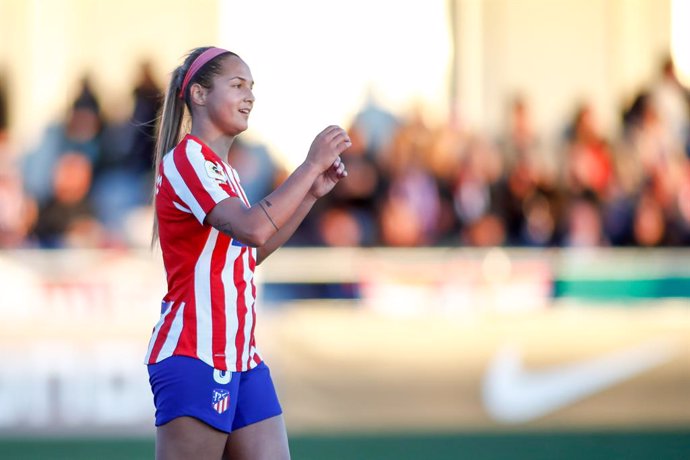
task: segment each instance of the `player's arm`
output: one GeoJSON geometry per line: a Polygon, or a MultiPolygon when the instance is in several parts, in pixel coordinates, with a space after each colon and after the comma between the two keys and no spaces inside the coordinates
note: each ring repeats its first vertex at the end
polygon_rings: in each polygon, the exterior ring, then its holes
{"type": "Polygon", "coordinates": [[[246,208],[238,198],[228,198],[216,204],[205,218],[206,223],[242,242],[250,246],[257,247],[263,246],[284,226],[294,227],[290,224],[306,196],[318,178],[331,168],[336,158],[351,144],[345,131],[336,126],[329,126],[314,139],[306,159],[276,190],[250,208],[246,208]]]}
{"type": "Polygon", "coordinates": [[[239,198],[235,197],[225,199],[216,205],[206,217],[205,222],[210,225],[247,245],[254,247],[260,247],[266,244],[268,240],[287,224],[298,209],[315,179],[320,173],[317,167],[305,162],[296,169],[282,185],[258,203],[248,208],[244,204],[239,198]]]}
{"type": "Polygon", "coordinates": [[[319,198],[329,193],[340,180],[347,176],[347,172],[344,165],[338,157],[331,167],[319,175],[314,182],[295,213],[292,215],[287,223],[263,245],[257,248],[257,264],[259,264],[275,251],[289,240],[319,198]]]}
{"type": "Polygon", "coordinates": [[[316,201],[316,198],[309,194],[307,194],[295,212],[284,226],[277,232],[263,245],[257,248],[257,266],[271,254],[289,240],[311,209],[316,201]]]}

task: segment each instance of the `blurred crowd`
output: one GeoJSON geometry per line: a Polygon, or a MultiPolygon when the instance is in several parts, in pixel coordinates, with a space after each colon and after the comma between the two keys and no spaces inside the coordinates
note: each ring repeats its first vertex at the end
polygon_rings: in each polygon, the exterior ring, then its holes
{"type": "MultiPolygon", "coordinates": [[[[505,126],[497,135],[467,130],[454,115],[440,124],[430,124],[419,111],[398,116],[370,101],[347,126],[354,145],[342,155],[350,175],[326,198],[320,201],[288,244],[299,246],[513,246],[517,247],[588,246],[690,246],[690,91],[677,80],[672,60],[665,59],[656,79],[620,108],[619,128],[613,133],[604,133],[592,105],[586,102],[564,116],[563,129],[555,143],[534,128],[529,100],[517,94],[508,106],[505,126]]],[[[109,121],[103,116],[98,97],[85,77],[80,92],[63,121],[47,127],[39,143],[30,151],[16,156],[7,151],[5,96],[0,90],[0,248],[83,248],[142,247],[150,243],[152,170],[155,122],[163,94],[148,64],[143,64],[133,95],[133,109],[127,120],[109,121]]],[[[238,138],[229,155],[229,162],[238,170],[251,202],[255,202],[278,185],[288,173],[265,146],[238,138]]]]}

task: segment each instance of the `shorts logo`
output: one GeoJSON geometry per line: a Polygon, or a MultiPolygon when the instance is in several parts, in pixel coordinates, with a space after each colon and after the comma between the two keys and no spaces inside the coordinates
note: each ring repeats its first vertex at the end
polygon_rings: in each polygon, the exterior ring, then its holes
{"type": "Polygon", "coordinates": [[[229,391],[220,389],[213,389],[212,405],[214,410],[219,414],[223,413],[229,408],[230,398],[229,391]]]}
{"type": "Polygon", "coordinates": [[[213,377],[215,382],[221,384],[227,384],[231,381],[232,377],[232,372],[216,369],[214,369],[213,377]]]}

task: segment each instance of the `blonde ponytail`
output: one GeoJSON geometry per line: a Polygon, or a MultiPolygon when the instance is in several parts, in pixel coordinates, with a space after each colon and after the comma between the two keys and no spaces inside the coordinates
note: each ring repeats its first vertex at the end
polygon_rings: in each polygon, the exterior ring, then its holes
{"type": "Polygon", "coordinates": [[[158,179],[160,164],[161,160],[166,153],[173,149],[180,139],[180,133],[185,112],[185,101],[178,96],[180,86],[181,82],[184,77],[184,66],[180,66],[173,72],[170,82],[157,123],[157,133],[155,149],[154,176],[154,182],[152,196],[152,202],[154,213],[154,219],[151,246],[154,247],[158,240],[158,225],[156,209],[156,202],[157,188],[160,184],[158,179]]]}

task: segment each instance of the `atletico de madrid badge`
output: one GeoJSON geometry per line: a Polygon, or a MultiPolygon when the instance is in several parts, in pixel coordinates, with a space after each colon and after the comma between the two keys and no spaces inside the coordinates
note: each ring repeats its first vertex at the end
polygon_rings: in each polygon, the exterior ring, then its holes
{"type": "Polygon", "coordinates": [[[230,398],[229,391],[220,389],[214,389],[213,391],[212,404],[213,408],[218,414],[222,414],[228,409],[230,402],[230,398]]]}

